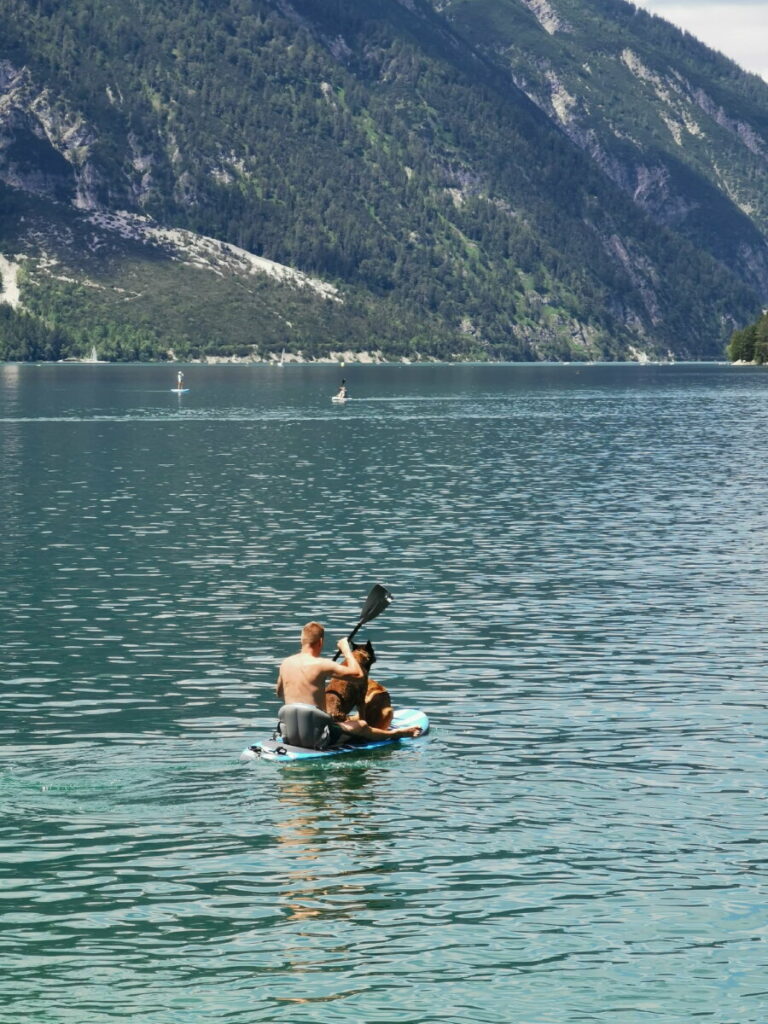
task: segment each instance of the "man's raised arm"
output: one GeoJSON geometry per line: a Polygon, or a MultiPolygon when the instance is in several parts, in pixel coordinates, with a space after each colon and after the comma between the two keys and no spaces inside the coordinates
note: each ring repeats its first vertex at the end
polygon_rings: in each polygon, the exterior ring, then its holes
{"type": "Polygon", "coordinates": [[[349,642],[345,637],[338,641],[337,646],[345,660],[346,664],[333,663],[333,674],[343,678],[363,678],[364,674],[363,670],[358,662],[353,656],[349,642]]]}

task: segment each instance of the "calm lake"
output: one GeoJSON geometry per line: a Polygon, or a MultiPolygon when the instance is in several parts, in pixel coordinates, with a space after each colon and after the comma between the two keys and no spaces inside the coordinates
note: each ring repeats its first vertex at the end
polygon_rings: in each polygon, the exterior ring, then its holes
{"type": "Polygon", "coordinates": [[[254,1022],[603,1024],[764,1024],[768,1020],[767,767],[768,370],[719,366],[184,366],[188,394],[171,394],[176,368],[168,366],[0,365],[0,596],[4,645],[0,682],[0,1024],[250,1024],[254,1022]],[[373,583],[390,587],[395,602],[364,631],[377,647],[376,675],[399,705],[425,708],[434,728],[415,745],[307,764],[240,763],[241,750],[274,728],[276,663],[297,648],[298,629],[311,617],[326,623],[330,643],[350,630],[373,583]],[[343,374],[353,397],[344,407],[329,402],[343,374]]]}

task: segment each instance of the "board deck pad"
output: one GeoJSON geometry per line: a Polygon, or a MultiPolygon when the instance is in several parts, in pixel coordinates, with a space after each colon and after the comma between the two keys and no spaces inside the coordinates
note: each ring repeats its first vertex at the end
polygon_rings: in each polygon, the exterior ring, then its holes
{"type": "MultiPolygon", "coordinates": [[[[420,741],[420,737],[414,737],[368,740],[362,742],[346,743],[322,750],[291,746],[278,739],[268,739],[252,745],[244,750],[240,760],[253,760],[259,758],[276,761],[291,761],[347,755],[398,744],[408,744],[420,741]]],[[[422,728],[422,736],[429,730],[429,721],[425,712],[412,708],[395,709],[392,724],[394,729],[416,726],[422,728]]]]}

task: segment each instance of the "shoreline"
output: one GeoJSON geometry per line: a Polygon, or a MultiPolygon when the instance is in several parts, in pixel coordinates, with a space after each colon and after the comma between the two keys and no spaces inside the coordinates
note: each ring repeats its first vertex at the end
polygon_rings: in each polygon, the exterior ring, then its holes
{"type": "MultiPolygon", "coordinates": [[[[348,357],[343,360],[327,357],[308,359],[298,356],[290,358],[286,353],[282,365],[330,367],[334,366],[342,369],[352,367],[496,367],[507,366],[530,367],[571,367],[576,371],[591,367],[614,367],[623,366],[647,369],[651,368],[680,366],[759,367],[764,364],[711,359],[701,360],[657,361],[641,361],[633,360],[553,361],[543,360],[529,361],[487,360],[442,360],[434,358],[409,359],[405,357],[396,360],[355,358],[348,357]]],[[[200,359],[175,359],[136,361],[125,361],[82,358],[70,358],[55,360],[0,360],[0,367],[43,366],[126,366],[171,367],[194,366],[198,367],[227,365],[280,368],[280,359],[216,356],[208,356],[200,359]]]]}

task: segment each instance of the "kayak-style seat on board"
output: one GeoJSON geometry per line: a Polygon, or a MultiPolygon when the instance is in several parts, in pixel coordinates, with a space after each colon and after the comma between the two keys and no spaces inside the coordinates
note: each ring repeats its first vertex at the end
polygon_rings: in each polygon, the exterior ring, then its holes
{"type": "Polygon", "coordinates": [[[312,705],[301,703],[282,705],[278,714],[278,732],[283,741],[290,745],[315,750],[324,750],[347,738],[344,732],[327,713],[312,705]]]}

